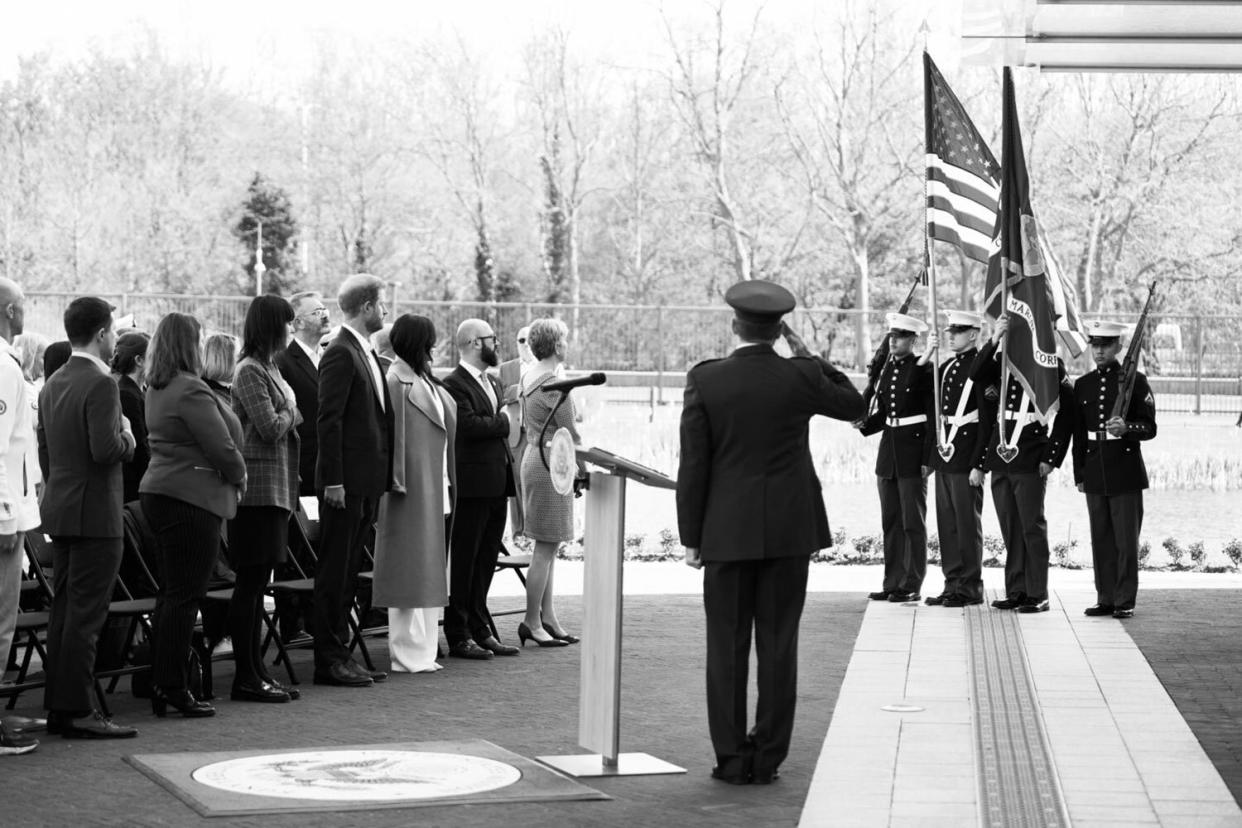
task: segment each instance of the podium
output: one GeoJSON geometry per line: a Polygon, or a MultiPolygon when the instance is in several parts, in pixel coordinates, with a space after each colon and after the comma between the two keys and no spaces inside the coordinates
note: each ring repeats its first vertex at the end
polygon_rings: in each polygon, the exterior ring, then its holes
{"type": "Polygon", "coordinates": [[[658,488],[675,489],[675,482],[664,474],[598,448],[577,449],[577,458],[605,470],[591,472],[586,499],[582,641],[579,700],[579,745],[592,753],[536,757],[539,761],[574,777],[646,775],[685,773],[685,769],[644,753],[620,753],[620,701],[623,600],[623,563],[626,486],[628,480],[658,488]]]}

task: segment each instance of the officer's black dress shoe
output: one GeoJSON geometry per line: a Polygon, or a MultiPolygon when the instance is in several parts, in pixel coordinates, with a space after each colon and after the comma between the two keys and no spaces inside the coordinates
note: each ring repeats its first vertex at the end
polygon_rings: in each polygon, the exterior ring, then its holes
{"type": "Polygon", "coordinates": [[[946,597],[942,606],[953,608],[983,604],[983,597],[969,597],[958,594],[953,594],[946,597]]]}
{"type": "Polygon", "coordinates": [[[476,660],[489,660],[493,658],[492,652],[477,645],[474,641],[468,639],[451,645],[449,655],[455,657],[476,660]]]}
{"type": "Polygon", "coordinates": [[[751,780],[752,784],[764,785],[772,783],[780,778],[779,770],[775,770],[768,771],[761,771],[757,770],[753,772],[751,780]]]}
{"type": "Polygon", "coordinates": [[[1049,604],[1048,600],[1038,601],[1029,600],[1017,608],[1018,613],[1037,613],[1049,611],[1049,604]]]}
{"type": "Polygon", "coordinates": [[[335,662],[324,672],[316,670],[313,677],[313,684],[320,685],[351,687],[369,687],[374,683],[370,676],[356,671],[350,662],[335,662]]]}
{"type": "Polygon", "coordinates": [[[504,644],[494,637],[490,636],[478,643],[483,648],[498,656],[514,656],[520,654],[520,650],[518,647],[504,644]]]}
{"type": "Polygon", "coordinates": [[[1118,619],[1123,619],[1132,618],[1134,614],[1134,610],[1131,608],[1118,608],[1112,613],[1112,617],[1118,619]]]}
{"type": "Polygon", "coordinates": [[[1108,605],[1097,604],[1084,610],[1084,615],[1090,617],[1095,617],[1110,616],[1114,613],[1115,607],[1108,605]]]}
{"type": "Polygon", "coordinates": [[[991,605],[994,608],[1002,610],[1013,610],[1022,606],[1025,600],[1024,598],[1007,598],[994,600],[991,605]]]}
{"type": "Polygon", "coordinates": [[[931,606],[939,606],[945,603],[946,599],[951,595],[947,593],[943,593],[937,596],[928,596],[924,601],[925,604],[931,606]]]}
{"type": "Polygon", "coordinates": [[[885,590],[875,592],[871,592],[868,596],[870,600],[879,601],[887,601],[891,593],[885,590]]]}
{"type": "Polygon", "coordinates": [[[711,778],[716,780],[725,782],[732,785],[745,785],[751,783],[751,778],[749,774],[724,774],[718,766],[712,768],[711,778]]]}
{"type": "Polygon", "coordinates": [[[62,737],[68,739],[111,739],[132,738],[137,736],[138,732],[135,728],[114,723],[110,717],[106,717],[100,711],[93,711],[90,717],[74,719],[59,719],[57,731],[62,737]]]}
{"type": "Polygon", "coordinates": [[[889,596],[887,600],[893,603],[915,602],[920,600],[921,595],[917,592],[910,592],[894,591],[889,596]]]}

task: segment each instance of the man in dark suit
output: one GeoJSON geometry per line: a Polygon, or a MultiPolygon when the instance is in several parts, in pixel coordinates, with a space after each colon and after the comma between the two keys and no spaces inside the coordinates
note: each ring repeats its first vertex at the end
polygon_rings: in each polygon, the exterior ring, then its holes
{"type": "Polygon", "coordinates": [[[319,292],[301,292],[293,295],[289,300],[295,312],[294,333],[287,347],[276,355],[275,360],[282,376],[294,391],[297,405],[303,419],[297,430],[300,441],[300,496],[315,496],[315,473],[318,450],[317,425],[318,414],[319,360],[318,342],[329,329],[329,313],[319,292]]]}
{"type": "MultiPolygon", "coordinates": [[[[1029,397],[1014,374],[1010,374],[1007,388],[1001,389],[1002,368],[998,346],[1007,331],[1008,317],[1001,317],[988,344],[980,350],[971,369],[971,378],[984,388],[984,402],[989,414],[981,424],[987,443],[985,469],[992,474],[991,492],[1006,550],[1005,574],[1006,598],[992,601],[993,608],[1028,613],[1048,612],[1048,576],[1050,557],[1045,510],[1047,476],[1062,463],[1068,450],[1073,417],[1057,415],[1049,428],[1032,413],[1029,397]],[[1001,454],[1002,438],[1006,449],[1017,449],[1008,460],[1001,454]],[[999,418],[1004,418],[1004,433],[998,427],[999,418]]],[[[1067,412],[1072,405],[1072,390],[1067,381],[1064,365],[1060,364],[1060,412],[1067,412]]]]}
{"type": "Polygon", "coordinates": [[[322,355],[319,367],[317,437],[319,446],[315,478],[320,497],[320,544],[314,591],[315,684],[361,687],[386,678],[386,673],[367,670],[350,658],[348,621],[355,595],[364,547],[376,519],[380,497],[392,486],[393,418],[387,387],[368,337],[382,326],[386,310],[385,282],[367,273],[348,277],[338,291],[337,302],[345,318],[340,331],[322,355]]]}
{"type": "Polygon", "coordinates": [[[796,702],[797,639],[811,554],[832,544],[824,503],[809,448],[808,423],[815,414],[851,421],[863,416],[863,399],[845,375],[815,356],[787,328],[785,334],[797,357],[785,360],[772,347],[781,331],[781,317],[796,305],[792,293],[772,282],[754,280],[733,285],[724,298],[736,310],[732,328],[740,344],[728,358],[700,363],[688,373],[680,431],[681,456],[676,495],[679,530],[687,565],[704,568],[704,601],[707,625],[707,704],[709,728],[717,760],[711,776],[733,784],[771,783],[789,750],[796,702]],[[753,730],[747,733],[746,695],[752,628],[757,641],[758,697],[753,730]]]}
{"type": "Polygon", "coordinates": [[[457,404],[456,463],[456,504],[451,541],[450,594],[443,625],[451,656],[484,660],[496,655],[518,655],[518,647],[503,644],[494,636],[487,598],[500,549],[507,513],[507,498],[516,494],[513,465],[509,449],[509,418],[503,407],[511,400],[487,369],[498,365],[497,339],[489,323],[478,319],[467,319],[460,324],[455,338],[461,362],[443,382],[457,404]]]}
{"type": "Polygon", "coordinates": [[[920,357],[914,356],[913,347],[917,336],[927,330],[927,324],[906,314],[888,313],[890,356],[882,369],[875,390],[875,413],[857,425],[864,436],[882,432],[875,468],[881,509],[884,555],[884,579],[881,590],[869,594],[870,599],[895,602],[918,601],[926,569],[926,492],[935,435],[930,421],[934,416],[933,379],[930,348],[920,357]]]}
{"type": "Polygon", "coordinates": [[[1131,401],[1123,416],[1112,416],[1123,379],[1121,366],[1117,360],[1124,326],[1118,323],[1096,321],[1090,328],[1090,346],[1096,369],[1076,380],[1073,411],[1061,415],[1074,418],[1073,463],[1076,486],[1086,497],[1091,536],[1097,603],[1084,611],[1087,616],[1132,617],[1137,598],[1139,537],[1143,518],[1143,491],[1149,485],[1140,442],[1156,437],[1155,401],[1144,373],[1135,372],[1131,401]]]}
{"type": "Polygon", "coordinates": [[[115,342],[111,304],[93,296],[73,300],[64,313],[64,326],[73,350],[68,362],[47,381],[40,394],[37,433],[39,460],[45,483],[40,509],[43,530],[52,540],[54,594],[47,641],[45,700],[48,732],[70,738],[125,738],[137,735],[135,728],[118,725],[95,709],[93,672],[98,638],[106,617],[122,555],[123,462],[132,458],[136,442],[121,411],[119,392],[108,368],[115,342]]]}
{"type": "MultiPolygon", "coordinates": [[[[984,464],[986,448],[980,423],[984,389],[970,380],[969,371],[978,352],[977,343],[983,318],[980,314],[964,311],[948,311],[946,332],[953,355],[940,366],[942,444],[931,456],[935,479],[935,501],[944,587],[940,596],[928,596],[926,604],[959,607],[983,603],[982,563],[983,540],[982,523],[984,464]]],[[[935,351],[936,339],[929,340],[928,351],[935,351]]]]}

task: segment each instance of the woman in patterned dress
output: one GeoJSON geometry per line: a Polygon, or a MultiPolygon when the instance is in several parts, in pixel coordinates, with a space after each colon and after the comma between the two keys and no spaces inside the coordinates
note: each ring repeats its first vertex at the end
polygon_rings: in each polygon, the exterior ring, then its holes
{"type": "Polygon", "coordinates": [[[544,385],[558,376],[558,369],[566,357],[568,328],[558,319],[538,319],[531,323],[527,342],[537,362],[523,374],[521,398],[527,443],[521,466],[522,492],[525,521],[523,533],[535,541],[531,565],[527,574],[527,608],[524,623],[519,626],[519,640],[533,639],[539,646],[563,646],[579,640],[567,634],[557,618],[553,602],[553,571],[556,553],[560,544],[573,538],[573,494],[561,495],[555,491],[539,450],[539,436],[549,418],[553,418],[544,434],[545,454],[547,443],[558,428],[567,428],[576,443],[581,442],[576,427],[572,398],[567,399],[552,415],[561,392],[543,390],[544,385]]]}

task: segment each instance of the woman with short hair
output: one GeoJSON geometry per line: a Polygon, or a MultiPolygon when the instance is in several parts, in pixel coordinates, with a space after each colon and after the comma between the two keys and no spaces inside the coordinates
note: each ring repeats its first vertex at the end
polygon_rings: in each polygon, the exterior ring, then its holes
{"type": "MultiPolygon", "coordinates": [[[[561,646],[577,642],[578,638],[565,632],[556,615],[553,600],[553,571],[556,554],[561,544],[574,538],[573,495],[556,493],[540,450],[540,436],[542,432],[545,457],[551,436],[560,428],[567,428],[575,443],[579,443],[572,397],[556,408],[562,392],[544,390],[543,386],[556,378],[567,353],[568,328],[561,320],[547,318],[532,321],[526,341],[537,361],[524,373],[522,379],[522,420],[526,427],[527,444],[521,467],[524,522],[523,533],[535,541],[532,561],[527,574],[527,605],[524,623],[519,625],[519,639],[523,645],[528,638],[542,647],[561,646]]],[[[578,476],[586,476],[580,463],[578,476]]]]}
{"type": "Polygon", "coordinates": [[[246,485],[246,466],[239,447],[242,439],[242,427],[231,409],[220,401],[201,376],[203,356],[200,346],[200,325],[194,317],[174,312],[162,318],[148,346],[146,415],[151,461],[139,487],[142,508],[155,535],[161,578],[153,620],[152,673],[152,709],[161,718],[170,706],[187,717],[214,716],[215,708],[195,698],[189,688],[187,670],[194,624],[219,552],[222,521],[232,517],[246,485]]]}
{"type": "Polygon", "coordinates": [[[237,351],[236,339],[227,333],[213,333],[207,337],[203,345],[202,377],[207,384],[226,405],[231,405],[232,386],[236,369],[237,351]]]}
{"type": "Polygon", "coordinates": [[[295,696],[271,677],[263,663],[260,643],[263,596],[274,567],[286,561],[289,519],[296,507],[298,493],[300,440],[296,427],[302,422],[295,396],[274,362],[274,356],[288,344],[294,318],[292,306],[280,296],[264,295],[252,299],[245,317],[241,355],[232,384],[232,404],[244,434],[241,446],[247,469],[248,485],[229,528],[229,564],[237,575],[228,611],[228,628],[233,644],[235,675],[230,697],[236,701],[284,703],[295,696]]]}
{"type": "Polygon", "coordinates": [[[448,519],[452,511],[456,477],[455,468],[456,401],[430,371],[437,334],[433,323],[428,318],[405,313],[394,322],[389,336],[396,356],[386,375],[394,415],[393,487],[380,502],[375,553],[373,604],[388,608],[389,632],[388,644],[393,672],[433,672],[442,668],[436,662],[439,613],[448,601],[447,561],[448,519]]]}

